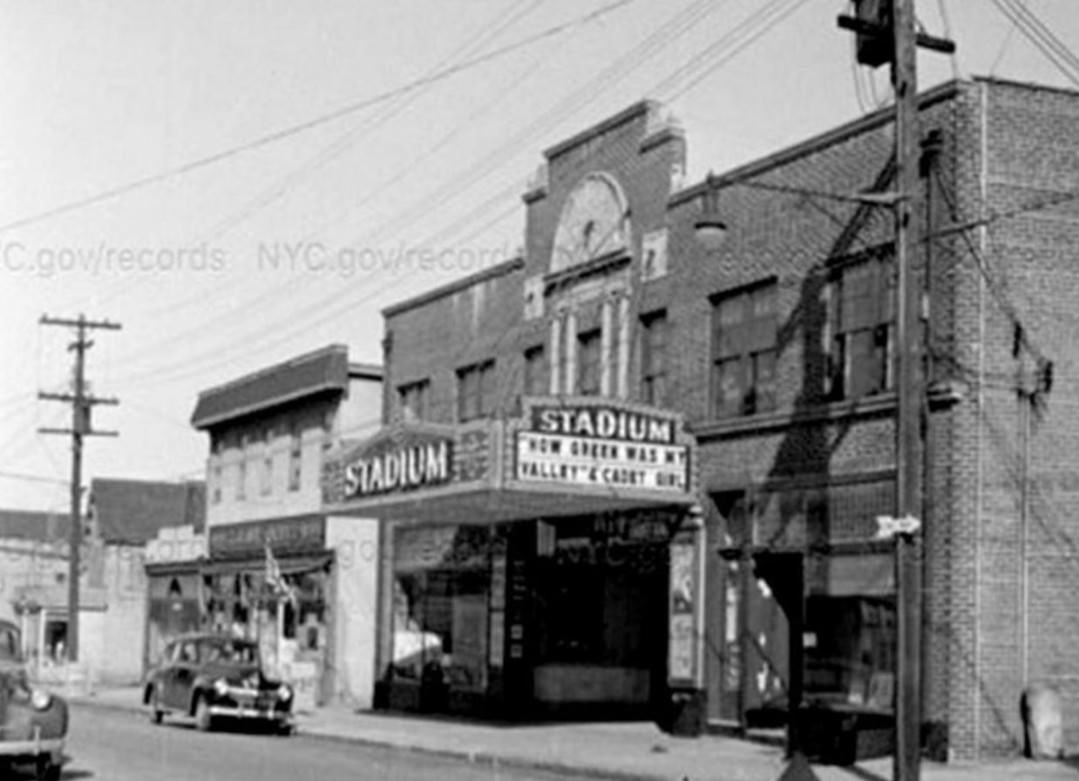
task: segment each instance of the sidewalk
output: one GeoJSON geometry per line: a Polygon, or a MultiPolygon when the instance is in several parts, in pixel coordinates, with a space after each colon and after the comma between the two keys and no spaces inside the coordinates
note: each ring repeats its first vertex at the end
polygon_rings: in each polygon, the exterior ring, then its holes
{"type": "MultiPolygon", "coordinates": [[[[297,715],[297,731],[304,736],[448,756],[482,764],[544,769],[600,778],[658,781],[776,781],[786,767],[780,749],[734,738],[707,736],[696,739],[673,738],[659,731],[654,725],[642,722],[497,726],[440,718],[355,712],[342,706],[332,706],[297,715]]],[[[1015,760],[978,765],[922,763],[922,779],[932,781],[1079,781],[1079,764],[1015,760]]],[[[886,758],[864,762],[854,767],[814,766],[813,771],[821,781],[890,781],[892,760],[886,758]]],[[[103,689],[91,695],[70,698],[74,704],[133,711],[142,711],[139,688],[103,689]]]]}

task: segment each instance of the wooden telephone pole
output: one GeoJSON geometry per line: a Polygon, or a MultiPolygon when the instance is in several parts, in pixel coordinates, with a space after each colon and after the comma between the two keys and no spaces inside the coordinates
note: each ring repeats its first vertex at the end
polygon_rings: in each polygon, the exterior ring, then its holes
{"type": "Polygon", "coordinates": [[[114,405],[120,403],[114,398],[99,398],[87,393],[85,377],[85,351],[94,344],[85,336],[88,329],[120,329],[121,325],[107,321],[89,321],[81,314],[74,320],[42,316],[39,322],[43,325],[71,327],[76,329],[76,339],[67,348],[75,352],[75,362],[73,378],[73,393],[57,393],[39,392],[38,398],[72,403],[72,425],[70,429],[54,428],[40,428],[39,433],[71,435],[72,442],[71,501],[69,539],[68,609],[67,633],[65,641],[68,661],[77,662],[79,646],[80,558],[82,539],[81,496],[82,492],[81,479],[83,436],[118,436],[116,431],[96,431],[91,429],[91,411],[93,406],[103,404],[114,405]]]}
{"type": "Polygon", "coordinates": [[[919,212],[922,195],[919,177],[920,139],[917,97],[917,46],[953,53],[954,43],[917,33],[913,0],[856,0],[857,17],[839,17],[839,26],[858,32],[858,62],[876,67],[891,62],[895,101],[895,260],[897,272],[895,354],[896,418],[896,516],[882,519],[882,535],[894,538],[897,612],[896,671],[896,742],[893,767],[894,781],[918,781],[920,774],[922,707],[921,697],[922,621],[922,528],[924,452],[924,408],[926,380],[922,366],[922,290],[914,266],[916,241],[914,218],[919,212]]]}

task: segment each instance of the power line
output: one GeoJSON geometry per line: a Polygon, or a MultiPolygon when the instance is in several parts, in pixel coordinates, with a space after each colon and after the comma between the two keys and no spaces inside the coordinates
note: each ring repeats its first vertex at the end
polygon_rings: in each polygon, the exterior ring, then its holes
{"type": "Polygon", "coordinates": [[[69,485],[69,481],[57,478],[38,475],[6,471],[0,471],[0,477],[16,480],[20,480],[29,482],[44,483],[66,487],[69,485]]]}
{"type": "MultiPolygon", "coordinates": [[[[667,22],[637,45],[608,66],[589,82],[565,98],[492,151],[448,179],[444,185],[413,204],[382,225],[351,243],[371,242],[396,230],[410,227],[418,216],[437,206],[444,205],[446,199],[455,197],[502,165],[534,137],[554,126],[565,117],[593,103],[595,96],[615,82],[623,79],[687,32],[722,5],[711,0],[697,0],[692,5],[674,14],[667,22]]],[[[310,307],[309,311],[317,315],[318,323],[326,322],[325,307],[354,294],[354,288],[342,287],[310,307]]],[[[289,324],[291,332],[284,335],[285,341],[301,329],[311,325],[307,317],[291,318],[289,324]]],[[[230,335],[229,342],[236,346],[224,352],[249,351],[248,340],[230,335]]],[[[209,366],[221,365],[228,362],[219,348],[202,353],[214,357],[209,366]]],[[[391,281],[377,290],[368,292],[360,301],[366,301],[395,284],[391,281]]],[[[181,369],[181,376],[188,376],[195,372],[189,361],[181,369]]],[[[145,372],[135,377],[154,377],[155,381],[162,380],[159,372],[145,372]]],[[[484,209],[474,209],[469,215],[479,213],[486,217],[488,211],[484,209]]],[[[295,282],[288,281],[281,289],[293,287],[295,282]]],[[[510,193],[517,185],[513,185],[502,192],[510,193]]],[[[259,324],[260,335],[265,329],[265,324],[259,324]]],[[[235,311],[242,313],[245,309],[241,307],[235,311]]]]}
{"type": "Polygon", "coordinates": [[[1018,0],[992,0],[998,9],[1011,20],[1017,29],[1074,84],[1079,86],[1079,60],[1060,39],[1055,36],[1038,18],[1018,0]]]}
{"type": "MultiPolygon", "coordinates": [[[[433,154],[465,125],[459,123],[442,140],[411,161],[409,165],[381,183],[369,189],[367,195],[357,203],[349,203],[349,209],[353,210],[386,192],[386,188],[400,181],[403,175],[433,154]]],[[[458,54],[466,55],[496,36],[529,12],[538,4],[539,0],[532,0],[529,5],[495,26],[468,44],[461,46],[455,54],[435,66],[432,72],[441,68],[458,54]]],[[[195,327],[179,334],[172,334],[164,339],[139,349],[129,356],[125,356],[125,360],[157,351],[164,345],[187,340],[192,335],[206,332],[204,320],[195,327]]],[[[218,316],[215,320],[230,319],[245,312],[246,306],[240,306],[218,316]]],[[[205,303],[205,293],[200,293],[185,302],[170,307],[174,310],[194,301],[205,303]]],[[[238,276],[228,287],[248,285],[250,281],[247,276],[238,276]]],[[[486,111],[511,92],[508,88],[497,98],[486,105],[482,111],[486,111]]],[[[273,290],[282,292],[293,285],[290,280],[273,290]]],[[[378,127],[368,124],[361,129],[364,136],[378,127]]],[[[315,231],[309,229],[307,238],[300,244],[305,244],[315,236],[315,231]]],[[[408,104],[399,102],[391,111],[403,110],[408,104]]],[[[378,121],[378,125],[390,118],[392,114],[384,113],[378,121]]],[[[253,298],[261,299],[266,293],[259,293],[253,298]]],[[[467,121],[472,121],[478,114],[474,112],[467,121]]],[[[214,292],[220,292],[220,288],[216,288],[214,292]]],[[[352,138],[350,143],[357,139],[352,138]]]]}
{"type": "Polygon", "coordinates": [[[238,155],[255,150],[329,123],[478,66],[542,40],[553,37],[575,27],[589,23],[636,1],[632,0],[617,0],[588,14],[550,28],[515,42],[449,67],[430,75],[323,114],[307,121],[281,129],[246,142],[169,169],[122,184],[87,197],[75,200],[31,216],[20,218],[0,226],[0,232],[27,226],[131,193],[149,186],[180,177],[200,169],[215,165],[238,155]]]}
{"type": "Polygon", "coordinates": [[[710,74],[775,27],[780,20],[806,2],[806,0],[771,0],[771,2],[756,12],[693,58],[688,63],[658,85],[655,90],[661,94],[667,89],[672,89],[680,79],[689,79],[682,87],[667,96],[667,101],[673,101],[690,90],[710,74]]]}

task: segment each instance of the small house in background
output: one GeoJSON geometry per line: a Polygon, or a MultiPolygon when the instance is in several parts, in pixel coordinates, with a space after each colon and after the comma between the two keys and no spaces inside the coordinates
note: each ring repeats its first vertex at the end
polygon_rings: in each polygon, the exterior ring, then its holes
{"type": "Polygon", "coordinates": [[[142,672],[147,607],[146,594],[145,546],[162,528],[193,524],[201,531],[205,512],[205,491],[203,483],[94,478],[91,482],[83,522],[83,543],[80,550],[79,658],[76,667],[68,665],[70,515],[16,510],[0,510],[0,553],[4,554],[0,575],[0,617],[18,621],[22,630],[25,654],[42,680],[56,684],[91,686],[96,683],[115,684],[138,681],[142,672]]]}
{"type": "Polygon", "coordinates": [[[85,628],[79,635],[83,659],[98,658],[94,667],[99,681],[136,681],[141,677],[153,632],[147,630],[154,622],[148,619],[146,554],[151,543],[158,539],[161,530],[188,526],[195,533],[203,532],[205,521],[205,485],[202,481],[168,482],[110,478],[92,480],[84,530],[89,549],[101,558],[101,566],[95,567],[90,586],[105,589],[108,609],[102,618],[103,632],[88,635],[85,628]],[[103,652],[108,640],[108,654],[103,652]]]}

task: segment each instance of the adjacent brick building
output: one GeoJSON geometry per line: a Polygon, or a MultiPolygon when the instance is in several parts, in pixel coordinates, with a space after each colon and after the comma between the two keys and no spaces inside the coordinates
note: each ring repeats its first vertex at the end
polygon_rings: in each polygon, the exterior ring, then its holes
{"type": "MultiPolygon", "coordinates": [[[[567,511],[520,491],[527,444],[548,409],[671,412],[694,438],[686,484],[704,508],[699,663],[694,677],[709,724],[747,730],[783,723],[789,700],[888,719],[894,690],[895,591],[890,543],[876,540],[877,518],[894,510],[893,222],[886,198],[850,198],[858,192],[889,193],[894,175],[892,113],[882,110],[694,186],[684,187],[685,138],[655,103],[643,102],[547,150],[541,174],[527,194],[524,256],[386,310],[383,456],[407,457],[386,447],[425,427],[461,450],[475,430],[485,456],[480,483],[467,483],[456,463],[444,483],[480,486],[468,506],[450,488],[394,479],[368,491],[373,450],[345,459],[324,480],[331,505],[385,518],[380,673],[389,685],[420,674],[407,655],[440,664],[451,694],[426,705],[465,710],[470,701],[452,696],[459,671],[452,656],[467,634],[467,654],[491,662],[478,692],[510,687],[512,660],[535,655],[535,665],[518,668],[515,693],[540,704],[563,703],[574,663],[607,676],[590,699],[647,706],[661,719],[680,718],[663,704],[676,689],[675,617],[687,603],[676,586],[677,543],[694,511],[678,496],[611,485],[578,490],[561,469],[567,511]],[[673,536],[661,562],[671,577],[643,580],[610,563],[543,569],[548,586],[529,578],[530,607],[515,618],[498,591],[518,560],[535,569],[580,544],[604,548],[645,538],[649,519],[660,518],[673,536]],[[514,520],[482,544],[446,542],[439,568],[421,563],[392,543],[450,523],[468,528],[514,520]],[[578,599],[564,604],[602,625],[621,621],[644,632],[670,627],[666,645],[595,633],[551,614],[559,588],[578,599]],[[719,248],[704,247],[694,229],[711,186],[728,232],[719,248]],[[462,557],[479,586],[455,592],[462,557]],[[586,582],[607,595],[588,608],[586,582]],[[460,629],[486,620],[489,631],[460,629]]],[[[1079,625],[1073,594],[1079,585],[1076,382],[1075,250],[1079,242],[1079,93],[980,78],[943,84],[921,96],[923,210],[915,254],[925,300],[926,433],[924,719],[929,750],[961,759],[1009,754],[1022,748],[1019,697],[1027,682],[1049,682],[1063,694],[1066,747],[1079,746],[1079,657],[1068,646],[1079,625]]],[[[609,465],[625,444],[612,426],[595,463],[609,465]]]]}

